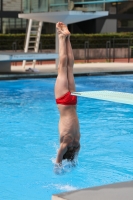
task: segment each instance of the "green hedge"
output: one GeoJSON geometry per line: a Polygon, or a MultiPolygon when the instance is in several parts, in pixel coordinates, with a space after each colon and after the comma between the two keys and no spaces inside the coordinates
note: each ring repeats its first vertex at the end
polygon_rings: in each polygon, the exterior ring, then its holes
{"type": "MultiPolygon", "coordinates": [[[[130,33],[117,33],[99,34],[73,34],[71,35],[71,39],[72,47],[75,48],[84,48],[84,44],[86,40],[87,41],[89,42],[89,47],[92,48],[105,48],[106,46],[106,42],[109,41],[111,42],[111,46],[113,46],[113,41],[115,41],[115,47],[127,47],[128,45],[128,41],[130,38],[130,45],[133,46],[133,33],[129,32],[130,33]]],[[[17,50],[22,50],[24,49],[25,35],[26,34],[0,34],[0,50],[12,50],[14,46],[13,44],[14,42],[17,46],[17,50]]],[[[41,42],[41,48],[44,49],[55,49],[55,34],[42,34],[40,44],[41,42]]]]}
{"type": "Polygon", "coordinates": [[[133,33],[109,33],[107,34],[85,34],[79,35],[81,34],[75,34],[71,36],[71,41],[74,49],[75,47],[79,48],[84,47],[84,42],[87,41],[89,42],[89,47],[92,48],[105,48],[106,46],[106,42],[109,41],[110,41],[112,48],[114,42],[115,47],[120,47],[118,46],[124,47],[128,45],[128,41],[130,38],[130,43],[133,43],[133,33]]]}
{"type": "Polygon", "coordinates": [[[24,49],[25,34],[0,34],[0,50],[12,50],[12,46],[15,41],[17,45],[17,49],[24,49]]]}

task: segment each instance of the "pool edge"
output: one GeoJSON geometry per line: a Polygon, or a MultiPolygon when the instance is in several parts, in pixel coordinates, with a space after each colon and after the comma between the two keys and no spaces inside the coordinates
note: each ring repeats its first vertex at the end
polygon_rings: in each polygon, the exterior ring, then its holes
{"type": "Polygon", "coordinates": [[[74,190],[74,191],[57,194],[53,194],[52,196],[52,200],[99,200],[97,199],[106,200],[127,200],[125,199],[132,200],[133,198],[133,181],[130,181],[126,182],[122,182],[111,184],[94,187],[87,188],[79,190],[74,190]]]}
{"type": "MultiPolygon", "coordinates": [[[[19,79],[40,78],[53,78],[57,77],[57,74],[55,73],[30,73],[31,74],[27,73],[29,74],[21,73],[12,73],[10,74],[0,74],[0,80],[8,80],[19,79]]],[[[80,73],[74,73],[75,78],[76,77],[81,76],[97,76],[112,75],[120,75],[129,74],[133,74],[133,71],[123,71],[121,72],[94,72],[94,73],[92,72],[88,73],[90,72],[80,73]]]]}

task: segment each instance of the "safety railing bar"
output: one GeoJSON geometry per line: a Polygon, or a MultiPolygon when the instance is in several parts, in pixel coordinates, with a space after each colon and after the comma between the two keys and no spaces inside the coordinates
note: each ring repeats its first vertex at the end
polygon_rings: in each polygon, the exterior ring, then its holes
{"type": "Polygon", "coordinates": [[[89,60],[89,41],[85,41],[84,46],[85,60],[85,62],[88,62],[89,60]]]}
{"type": "Polygon", "coordinates": [[[106,59],[110,62],[111,59],[110,56],[111,43],[112,42],[108,41],[106,43],[106,59]]]}
{"type": "MultiPolygon", "coordinates": [[[[84,5],[95,4],[106,3],[110,3],[113,2],[111,3],[116,2],[122,2],[127,0],[97,0],[99,1],[95,0],[94,1],[82,2],[74,2],[73,0],[74,5],[84,5]]],[[[69,4],[67,3],[59,3],[55,4],[57,3],[52,4],[54,3],[50,4],[50,7],[62,6],[66,6],[69,4]]]]}

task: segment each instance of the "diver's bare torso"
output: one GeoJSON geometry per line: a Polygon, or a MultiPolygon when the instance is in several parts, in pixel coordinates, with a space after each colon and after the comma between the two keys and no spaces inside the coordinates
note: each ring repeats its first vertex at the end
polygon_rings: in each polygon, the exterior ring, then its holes
{"type": "Polygon", "coordinates": [[[69,146],[69,148],[74,147],[78,147],[79,145],[80,136],[79,127],[79,123],[78,118],[76,112],[76,106],[72,105],[66,106],[67,105],[62,105],[58,104],[58,108],[60,112],[59,130],[60,136],[60,144],[63,141],[64,137],[69,137],[70,140],[68,148],[69,146]]]}

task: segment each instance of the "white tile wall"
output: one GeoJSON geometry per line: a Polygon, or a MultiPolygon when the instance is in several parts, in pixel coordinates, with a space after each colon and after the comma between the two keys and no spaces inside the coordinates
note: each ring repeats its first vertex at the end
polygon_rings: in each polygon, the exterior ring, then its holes
{"type": "Polygon", "coordinates": [[[21,0],[3,0],[3,11],[21,11],[21,0]]]}

